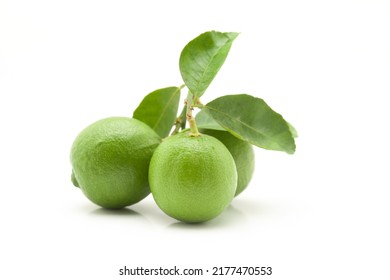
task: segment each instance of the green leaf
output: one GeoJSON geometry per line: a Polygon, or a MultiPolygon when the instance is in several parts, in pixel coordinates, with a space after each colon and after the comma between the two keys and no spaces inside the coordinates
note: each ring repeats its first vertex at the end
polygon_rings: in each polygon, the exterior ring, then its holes
{"type": "Polygon", "coordinates": [[[239,34],[234,32],[228,33],[223,33],[215,31],[211,31],[202,34],[188,43],[182,51],[180,58],[179,65],[182,77],[186,85],[194,96],[198,98],[202,96],[216,75],[223,64],[230,50],[232,43],[239,34]]]}
{"type": "Polygon", "coordinates": [[[292,135],[295,139],[296,138],[298,137],[297,129],[296,131],[295,126],[294,128],[292,124],[291,126],[291,124],[287,122],[288,125],[292,135]]]}
{"type": "Polygon", "coordinates": [[[216,122],[212,117],[203,110],[202,110],[196,114],[195,118],[198,128],[203,129],[209,129],[226,131],[223,127],[216,122]]]}
{"type": "Polygon", "coordinates": [[[283,151],[292,154],[295,152],[295,143],[288,124],[281,115],[272,110],[262,99],[244,94],[238,95],[229,95],[218,98],[204,106],[203,110],[213,118],[218,124],[237,137],[252,144],[265,149],[283,151]]]}
{"type": "Polygon", "coordinates": [[[179,116],[181,123],[181,129],[185,129],[186,123],[186,114],[187,110],[186,106],[184,106],[179,116]]]}
{"type": "Polygon", "coordinates": [[[137,119],[145,123],[151,127],[158,134],[163,138],[167,136],[172,128],[176,118],[180,97],[180,88],[176,87],[167,87],[152,92],[147,95],[136,109],[133,114],[133,118],[137,119]]]}

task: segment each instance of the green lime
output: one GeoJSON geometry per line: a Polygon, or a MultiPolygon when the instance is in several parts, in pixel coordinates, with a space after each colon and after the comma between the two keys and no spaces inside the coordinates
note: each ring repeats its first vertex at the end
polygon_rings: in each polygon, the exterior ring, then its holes
{"type": "Polygon", "coordinates": [[[231,155],[225,146],[215,138],[207,135],[192,137],[188,132],[172,136],[164,140],[162,144],[158,147],[153,155],[150,165],[149,172],[149,178],[151,190],[154,198],[159,207],[167,214],[172,217],[184,222],[191,223],[203,222],[216,217],[227,207],[233,198],[237,187],[237,174],[235,164],[231,155]]]}
{"type": "Polygon", "coordinates": [[[73,144],[71,151],[71,161],[73,169],[72,174],[72,180],[73,184],[81,189],[88,199],[100,206],[106,208],[122,208],[133,204],[141,200],[149,194],[150,190],[148,180],[148,171],[150,160],[154,151],[161,141],[160,137],[147,125],[138,120],[124,117],[112,117],[97,121],[86,128],[78,135],[73,144]]]}
{"type": "Polygon", "coordinates": [[[252,178],[254,172],[255,160],[255,156],[253,146],[249,143],[237,138],[230,133],[226,131],[206,129],[199,130],[203,133],[214,137],[221,141],[227,148],[229,150],[233,157],[236,165],[238,177],[238,181],[237,188],[235,196],[241,193],[249,184],[252,178]]]}

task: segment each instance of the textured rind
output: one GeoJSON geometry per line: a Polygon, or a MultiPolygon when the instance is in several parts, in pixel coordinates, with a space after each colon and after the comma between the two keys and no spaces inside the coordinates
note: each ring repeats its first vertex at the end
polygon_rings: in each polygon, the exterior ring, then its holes
{"type": "Polygon", "coordinates": [[[217,139],[207,135],[202,135],[198,137],[191,137],[186,133],[182,133],[175,136],[167,138],[163,142],[156,150],[152,158],[149,171],[149,178],[151,190],[154,198],[159,207],[167,214],[172,217],[184,222],[191,223],[203,222],[216,217],[227,207],[233,198],[237,187],[237,173],[234,161],[231,154],[223,144],[217,139]]]}
{"type": "Polygon", "coordinates": [[[238,181],[237,188],[235,196],[239,195],[249,184],[252,178],[254,172],[255,162],[255,156],[253,146],[249,143],[237,138],[230,133],[225,131],[206,129],[199,130],[203,133],[214,137],[221,141],[227,148],[229,150],[233,157],[236,165],[238,177],[238,181]]]}
{"type": "Polygon", "coordinates": [[[79,134],[72,145],[71,154],[71,161],[73,169],[74,177],[84,194],[94,203],[105,208],[120,208],[131,205],[141,200],[149,194],[150,190],[148,180],[148,171],[150,160],[155,149],[161,143],[161,139],[150,127],[138,120],[124,117],[112,117],[97,121],[86,128],[79,134]]]}

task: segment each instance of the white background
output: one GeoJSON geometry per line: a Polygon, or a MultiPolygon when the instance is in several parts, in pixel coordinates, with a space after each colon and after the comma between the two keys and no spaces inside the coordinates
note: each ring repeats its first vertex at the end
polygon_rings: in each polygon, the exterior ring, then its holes
{"type": "MultiPolygon", "coordinates": [[[[334,1],[92,1],[82,0],[54,1],[0,0],[0,109],[1,129],[0,162],[1,166],[0,231],[1,279],[127,279],[117,273],[122,266],[201,268],[211,270],[213,266],[273,266],[274,275],[263,279],[389,279],[390,246],[389,237],[390,192],[389,167],[390,119],[389,106],[390,80],[390,3],[378,0],[334,1]],[[224,94],[248,93],[262,98],[296,127],[300,136],[297,140],[297,151],[294,156],[256,149],[256,172],[248,189],[219,217],[211,222],[195,226],[179,223],[163,214],[150,197],[126,210],[115,212],[105,211],[90,203],[70,181],[69,151],[73,140],[84,127],[99,119],[111,116],[130,116],[144,96],[155,89],[182,83],[178,68],[179,53],[187,42],[201,33],[212,30],[242,32],[234,43],[224,66],[203,98],[204,103],[224,94]]],[[[219,277],[203,276],[192,279],[213,279],[219,277]]]]}

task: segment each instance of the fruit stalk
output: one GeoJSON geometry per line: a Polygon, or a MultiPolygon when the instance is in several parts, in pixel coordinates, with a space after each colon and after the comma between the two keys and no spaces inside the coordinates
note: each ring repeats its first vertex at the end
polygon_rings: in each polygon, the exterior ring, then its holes
{"type": "Polygon", "coordinates": [[[190,132],[191,130],[190,136],[195,136],[193,137],[200,136],[200,134],[197,127],[195,119],[192,114],[192,112],[194,108],[193,103],[194,105],[194,95],[190,92],[189,91],[188,97],[186,101],[187,111],[186,117],[190,127],[190,132]]]}
{"type": "Polygon", "coordinates": [[[184,106],[180,115],[177,117],[174,125],[175,127],[174,131],[170,134],[172,135],[176,135],[180,130],[180,129],[184,129],[186,124],[186,114],[187,110],[186,106],[184,106]]]}

